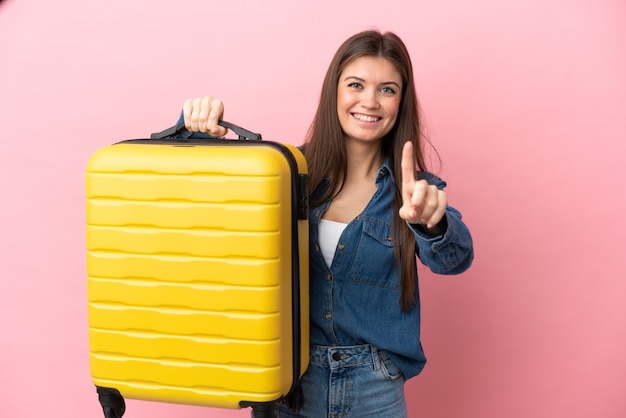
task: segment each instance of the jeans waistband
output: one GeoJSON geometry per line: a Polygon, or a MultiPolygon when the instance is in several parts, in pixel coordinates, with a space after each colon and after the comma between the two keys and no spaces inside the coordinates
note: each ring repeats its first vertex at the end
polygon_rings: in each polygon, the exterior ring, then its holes
{"type": "Polygon", "coordinates": [[[370,345],[344,346],[323,346],[313,345],[310,350],[310,363],[326,366],[332,368],[362,366],[370,364],[377,370],[379,367],[380,361],[377,348],[370,345]]]}

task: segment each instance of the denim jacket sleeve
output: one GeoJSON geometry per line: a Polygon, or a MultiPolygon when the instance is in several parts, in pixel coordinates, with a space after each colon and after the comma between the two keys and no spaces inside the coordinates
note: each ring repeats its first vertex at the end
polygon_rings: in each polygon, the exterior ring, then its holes
{"type": "MultiPolygon", "coordinates": [[[[467,226],[463,223],[461,212],[449,206],[446,210],[447,230],[442,236],[430,237],[414,225],[408,224],[416,238],[416,252],[421,262],[429,268],[433,273],[450,275],[462,273],[471,266],[474,256],[472,237],[467,226]]],[[[420,172],[418,176],[441,189],[445,187],[446,183],[438,177],[426,172],[420,172]]]]}

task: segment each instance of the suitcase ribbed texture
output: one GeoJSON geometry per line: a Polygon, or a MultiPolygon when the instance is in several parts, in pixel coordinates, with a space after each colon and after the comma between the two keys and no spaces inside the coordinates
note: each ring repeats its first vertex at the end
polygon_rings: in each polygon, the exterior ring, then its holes
{"type": "Polygon", "coordinates": [[[306,369],[308,354],[308,257],[308,233],[306,222],[298,221],[300,254],[293,254],[292,171],[283,154],[272,147],[235,145],[193,146],[121,144],[100,149],[91,159],[87,171],[87,238],[88,306],[91,372],[95,385],[115,388],[128,398],[232,408],[240,408],[240,402],[270,402],[284,396],[293,385],[293,361],[300,361],[301,373],[306,369]],[[294,341],[292,334],[292,260],[300,261],[302,307],[305,314],[302,323],[302,341],[294,341]],[[294,344],[300,347],[302,359],[294,358],[294,344]]]}

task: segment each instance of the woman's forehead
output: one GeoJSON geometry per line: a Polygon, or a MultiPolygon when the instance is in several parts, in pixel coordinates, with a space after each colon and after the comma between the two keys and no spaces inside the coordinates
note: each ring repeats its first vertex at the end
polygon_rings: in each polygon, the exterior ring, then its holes
{"type": "Polygon", "coordinates": [[[402,78],[400,74],[393,63],[384,57],[372,56],[362,56],[355,59],[345,66],[339,77],[340,81],[350,78],[357,78],[363,81],[377,84],[392,83],[401,84],[402,78]]]}

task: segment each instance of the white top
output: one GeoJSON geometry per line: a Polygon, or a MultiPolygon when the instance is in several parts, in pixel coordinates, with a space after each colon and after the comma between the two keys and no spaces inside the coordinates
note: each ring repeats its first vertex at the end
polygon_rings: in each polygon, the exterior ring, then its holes
{"type": "Polygon", "coordinates": [[[320,219],[319,226],[319,244],[322,255],[328,267],[330,268],[340,237],[347,225],[347,224],[324,219],[320,219]]]}

